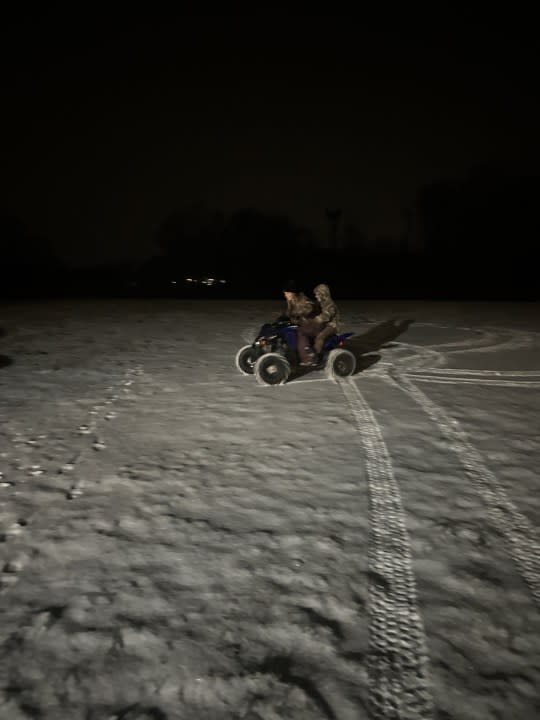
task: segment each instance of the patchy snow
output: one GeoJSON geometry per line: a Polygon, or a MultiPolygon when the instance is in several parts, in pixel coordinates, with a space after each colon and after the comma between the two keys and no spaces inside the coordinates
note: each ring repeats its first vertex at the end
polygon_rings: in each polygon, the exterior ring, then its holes
{"type": "Polygon", "coordinates": [[[540,502],[538,469],[540,462],[540,311],[537,305],[382,303],[340,302],[347,326],[358,334],[351,345],[359,361],[359,373],[337,384],[312,371],[279,387],[263,387],[234,368],[234,355],[264,321],[281,310],[281,302],[91,301],[15,304],[4,310],[0,351],[0,563],[0,720],[186,720],[244,718],[248,720],[394,718],[489,719],[527,720],[540,716],[540,502]]]}

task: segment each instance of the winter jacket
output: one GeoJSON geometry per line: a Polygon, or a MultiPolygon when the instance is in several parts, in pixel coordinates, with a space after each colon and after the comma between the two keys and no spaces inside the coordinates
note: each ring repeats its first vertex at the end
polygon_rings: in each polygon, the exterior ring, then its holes
{"type": "Polygon", "coordinates": [[[287,309],[286,313],[293,324],[298,324],[301,320],[313,317],[315,308],[314,304],[304,293],[300,292],[295,294],[289,302],[287,302],[287,309]]]}
{"type": "Polygon", "coordinates": [[[321,324],[333,328],[335,332],[339,332],[341,328],[341,318],[339,310],[336,304],[333,300],[328,286],[324,284],[320,284],[315,287],[314,292],[318,298],[320,308],[320,312],[316,315],[315,320],[321,324]]]}

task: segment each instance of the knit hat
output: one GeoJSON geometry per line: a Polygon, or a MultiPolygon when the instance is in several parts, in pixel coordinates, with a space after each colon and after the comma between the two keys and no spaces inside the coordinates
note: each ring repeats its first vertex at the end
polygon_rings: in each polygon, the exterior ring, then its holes
{"type": "Polygon", "coordinates": [[[288,280],[288,281],[284,283],[282,288],[284,292],[288,292],[297,293],[298,291],[298,287],[295,281],[293,280],[288,280]]]}

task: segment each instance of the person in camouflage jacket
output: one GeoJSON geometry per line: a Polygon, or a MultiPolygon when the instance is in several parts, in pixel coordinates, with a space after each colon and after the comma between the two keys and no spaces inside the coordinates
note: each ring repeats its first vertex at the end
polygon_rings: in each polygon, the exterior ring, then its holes
{"type": "Polygon", "coordinates": [[[332,298],[329,287],[325,284],[319,284],[314,289],[314,294],[320,306],[321,312],[315,317],[315,321],[320,323],[322,328],[315,338],[314,346],[315,352],[320,353],[326,338],[341,331],[342,327],[341,315],[338,307],[332,298]]]}
{"type": "Polygon", "coordinates": [[[286,317],[294,324],[298,324],[305,320],[313,317],[317,309],[315,305],[303,292],[299,291],[294,283],[290,282],[285,284],[283,291],[287,305],[285,313],[280,318],[286,317]]]}
{"type": "Polygon", "coordinates": [[[321,353],[326,338],[340,331],[341,327],[341,316],[338,308],[331,296],[329,287],[325,284],[319,284],[314,289],[314,295],[319,305],[318,312],[314,318],[305,320],[300,323],[298,331],[298,348],[301,365],[315,365],[317,361],[316,355],[321,353]]]}

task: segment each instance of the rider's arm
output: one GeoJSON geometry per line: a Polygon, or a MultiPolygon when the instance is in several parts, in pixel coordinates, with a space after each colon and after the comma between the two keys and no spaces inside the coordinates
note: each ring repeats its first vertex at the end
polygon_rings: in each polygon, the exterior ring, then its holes
{"type": "Polygon", "coordinates": [[[329,303],[324,303],[321,308],[321,312],[316,316],[315,320],[320,323],[329,323],[336,318],[337,314],[337,307],[333,301],[329,303]]]}

